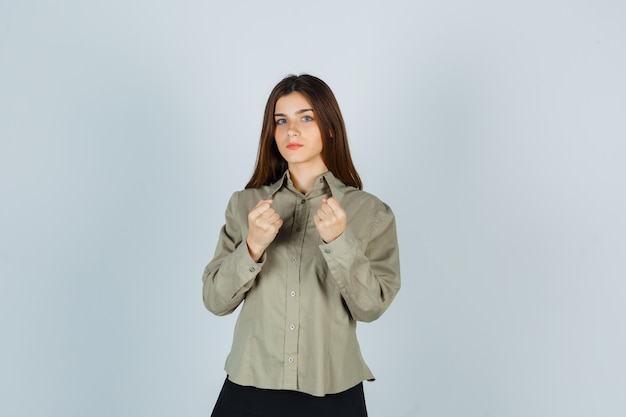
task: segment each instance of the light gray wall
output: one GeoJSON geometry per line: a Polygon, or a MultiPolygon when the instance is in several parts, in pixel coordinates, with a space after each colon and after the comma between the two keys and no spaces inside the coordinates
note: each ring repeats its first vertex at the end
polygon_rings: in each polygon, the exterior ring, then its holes
{"type": "Polygon", "coordinates": [[[251,174],[264,103],[273,85],[286,74],[306,72],[322,77],[334,90],[344,111],[354,159],[368,190],[392,205],[398,217],[404,286],[391,308],[379,321],[358,327],[363,351],[379,381],[365,386],[371,416],[430,417],[614,417],[626,415],[626,281],[626,5],[620,1],[383,1],[250,2],[150,1],[5,1],[0,2],[0,416],[208,416],[221,385],[235,317],[214,318],[201,303],[201,272],[212,255],[228,196],[243,186],[251,174]]]}

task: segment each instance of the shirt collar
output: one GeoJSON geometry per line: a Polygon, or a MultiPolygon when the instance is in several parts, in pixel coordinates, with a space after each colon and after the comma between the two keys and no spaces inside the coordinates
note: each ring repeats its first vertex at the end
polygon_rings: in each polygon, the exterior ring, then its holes
{"type": "MultiPolygon", "coordinates": [[[[331,171],[329,171],[319,176],[315,181],[322,182],[326,182],[330,190],[332,196],[336,198],[338,202],[341,202],[345,193],[345,185],[338,179],[334,175],[331,171]]],[[[275,194],[284,187],[290,179],[289,171],[287,169],[282,177],[270,186],[267,199],[272,199],[275,194]]]]}

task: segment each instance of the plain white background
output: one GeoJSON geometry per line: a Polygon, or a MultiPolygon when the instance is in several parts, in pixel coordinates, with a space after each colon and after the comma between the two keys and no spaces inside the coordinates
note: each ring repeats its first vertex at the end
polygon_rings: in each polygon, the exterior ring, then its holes
{"type": "Polygon", "coordinates": [[[404,287],[381,320],[358,327],[363,353],[378,380],[364,385],[371,417],[619,417],[626,415],[626,166],[626,7],[622,1],[339,1],[293,2],[263,1],[0,1],[0,416],[209,416],[225,374],[222,367],[230,345],[235,315],[218,319],[203,309],[200,276],[214,249],[228,197],[246,183],[252,171],[264,105],[271,88],[286,74],[307,72],[321,77],[333,88],[345,115],[354,160],[368,190],[388,203],[397,213],[404,287]]]}

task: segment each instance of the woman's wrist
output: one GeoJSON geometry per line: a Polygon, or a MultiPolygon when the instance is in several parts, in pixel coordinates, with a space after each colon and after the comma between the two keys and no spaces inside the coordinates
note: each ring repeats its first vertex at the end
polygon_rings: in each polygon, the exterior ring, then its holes
{"type": "Polygon", "coordinates": [[[251,257],[255,262],[259,262],[262,256],[265,251],[265,248],[254,246],[256,245],[251,245],[247,238],[246,240],[246,245],[248,249],[248,251],[251,257]]]}

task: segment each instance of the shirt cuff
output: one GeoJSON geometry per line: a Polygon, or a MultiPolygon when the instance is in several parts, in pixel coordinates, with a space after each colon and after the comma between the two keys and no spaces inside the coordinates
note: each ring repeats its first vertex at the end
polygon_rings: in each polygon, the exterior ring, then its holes
{"type": "Polygon", "coordinates": [[[241,284],[245,284],[254,278],[262,270],[266,257],[265,252],[262,256],[259,262],[255,262],[248,250],[246,242],[244,240],[234,252],[234,263],[236,271],[236,276],[240,277],[241,281],[241,284]]]}
{"type": "Polygon", "coordinates": [[[360,245],[359,241],[358,241],[349,228],[345,228],[347,229],[338,237],[330,243],[323,243],[319,245],[320,250],[321,250],[325,257],[334,256],[338,256],[352,251],[352,247],[353,248],[360,245]]]}

